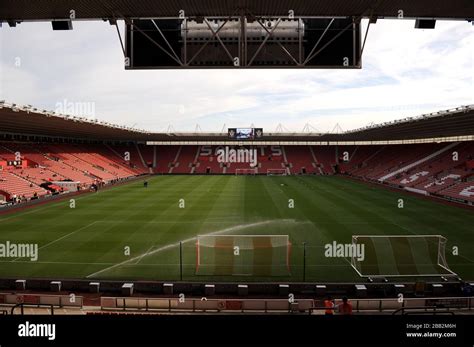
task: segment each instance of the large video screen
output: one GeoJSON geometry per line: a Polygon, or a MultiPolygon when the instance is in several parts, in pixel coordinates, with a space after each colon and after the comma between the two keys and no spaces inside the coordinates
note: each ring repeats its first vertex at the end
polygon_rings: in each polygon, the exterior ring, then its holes
{"type": "Polygon", "coordinates": [[[239,140],[251,140],[261,138],[263,135],[263,129],[261,128],[229,128],[228,130],[228,134],[229,138],[239,140]]]}

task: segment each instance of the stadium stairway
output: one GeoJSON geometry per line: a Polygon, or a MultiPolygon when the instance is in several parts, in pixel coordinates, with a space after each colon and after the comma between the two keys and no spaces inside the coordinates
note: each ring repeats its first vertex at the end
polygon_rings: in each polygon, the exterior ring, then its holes
{"type": "Polygon", "coordinates": [[[377,151],[377,146],[372,146],[346,146],[338,148],[338,155],[339,169],[341,173],[351,173],[360,168],[363,167],[365,161],[369,160],[377,151]],[[345,159],[345,152],[347,152],[348,158],[347,162],[345,159]]]}
{"type": "Polygon", "coordinates": [[[458,145],[460,143],[458,142],[454,142],[456,143],[451,143],[448,145],[425,157],[405,166],[397,170],[391,172],[379,178],[378,181],[383,182],[388,179],[398,174],[406,171],[417,166],[430,160],[434,158],[448,150],[458,145]]]}
{"type": "Polygon", "coordinates": [[[0,190],[4,191],[8,193],[12,196],[16,195],[19,196],[24,196],[29,199],[33,197],[35,193],[40,197],[46,195],[48,192],[44,189],[22,178],[11,173],[7,172],[0,171],[0,190]]]}
{"type": "Polygon", "coordinates": [[[371,153],[364,159],[360,162],[359,166],[353,166],[349,169],[349,173],[355,176],[364,177],[367,172],[368,172],[372,162],[374,161],[373,159],[378,157],[384,150],[387,146],[373,146],[375,147],[373,152],[371,153]]]}
{"type": "Polygon", "coordinates": [[[134,172],[123,164],[114,161],[110,159],[106,156],[102,154],[104,149],[102,146],[96,146],[92,147],[89,147],[86,149],[82,147],[78,147],[77,150],[79,151],[75,156],[80,159],[96,168],[101,168],[101,170],[105,171],[118,178],[123,178],[130,177],[136,175],[136,172],[134,172]]]}
{"type": "Polygon", "coordinates": [[[467,181],[469,182],[464,182],[450,186],[438,192],[439,196],[440,195],[448,196],[453,198],[458,199],[474,202],[474,181],[467,181]]]}
{"type": "Polygon", "coordinates": [[[423,189],[419,186],[424,186],[427,188],[438,185],[442,185],[439,190],[445,188],[447,183],[449,183],[454,180],[462,180],[470,175],[474,170],[467,166],[467,162],[472,156],[474,152],[474,148],[468,143],[462,143],[453,148],[454,152],[448,151],[431,160],[389,180],[392,183],[423,189]],[[453,160],[453,152],[457,153],[457,160],[453,160]]]}
{"type": "Polygon", "coordinates": [[[144,157],[148,162],[155,163],[154,170],[155,173],[160,173],[164,174],[169,173],[170,169],[170,165],[174,162],[178,154],[179,146],[146,146],[141,146],[142,153],[144,153],[144,157]]]}
{"type": "Polygon", "coordinates": [[[180,146],[182,147],[178,153],[176,160],[176,164],[179,164],[173,168],[172,173],[191,173],[192,165],[196,157],[196,153],[200,146],[180,146]]]}
{"type": "Polygon", "coordinates": [[[110,165],[114,166],[117,165],[128,174],[126,175],[129,176],[137,175],[146,173],[148,171],[140,161],[136,164],[137,158],[139,161],[139,155],[138,155],[134,146],[132,146],[123,151],[121,156],[118,151],[117,153],[117,148],[112,147],[107,144],[103,146],[101,145],[97,146],[97,153],[106,158],[110,165]],[[125,160],[126,154],[128,152],[130,160],[129,161],[125,160]],[[131,161],[133,157],[134,161],[131,161]]]}
{"type": "Polygon", "coordinates": [[[286,154],[291,167],[291,173],[295,174],[299,174],[303,173],[303,169],[307,173],[314,173],[315,169],[311,160],[312,159],[311,152],[307,146],[286,146],[286,154]]]}
{"type": "MultiPolygon", "coordinates": [[[[140,159],[142,166],[146,168],[146,169],[150,174],[154,173],[158,173],[157,166],[157,158],[158,154],[156,152],[155,146],[151,146],[139,144],[135,144],[136,150],[137,153],[140,159]]],[[[137,165],[136,158],[135,159],[134,158],[136,166],[137,165]]]]}
{"type": "Polygon", "coordinates": [[[125,167],[130,170],[134,173],[138,175],[148,173],[148,169],[140,159],[140,155],[137,150],[135,146],[131,146],[119,148],[113,147],[105,144],[105,148],[102,150],[101,154],[105,156],[110,160],[116,163],[125,167]],[[125,160],[127,154],[129,154],[129,161],[125,160]],[[119,150],[122,149],[122,155],[120,155],[119,150]]]}
{"type": "Polygon", "coordinates": [[[2,145],[0,145],[0,159],[7,160],[15,160],[15,152],[8,148],[2,145]]]}
{"type": "Polygon", "coordinates": [[[25,168],[20,168],[14,169],[10,172],[38,186],[42,184],[47,182],[64,180],[65,178],[45,168],[41,167],[29,167],[25,168]]]}
{"type": "Polygon", "coordinates": [[[168,172],[169,174],[173,173],[173,169],[179,165],[178,159],[182,150],[183,146],[181,145],[180,145],[173,160],[171,164],[168,172]]]}
{"type": "MultiPolygon", "coordinates": [[[[190,172],[192,174],[194,174],[196,169],[196,165],[198,161],[199,156],[201,148],[201,146],[197,146],[197,149],[195,155],[193,159],[192,165],[193,165],[190,172]]],[[[225,172],[225,167],[223,172],[224,174],[225,172]]]]}
{"type": "Polygon", "coordinates": [[[313,161],[313,166],[320,174],[324,174],[323,173],[321,166],[320,166],[318,161],[316,157],[312,146],[309,146],[309,148],[313,161]]]}
{"type": "Polygon", "coordinates": [[[139,168],[141,166],[138,164],[141,164],[145,170],[146,171],[142,171],[142,173],[147,173],[145,172],[152,173],[153,173],[153,169],[147,166],[147,165],[141,152],[140,147],[139,145],[135,143],[135,144],[131,150],[130,152],[132,155],[133,151],[136,151],[136,154],[138,154],[138,158],[140,159],[140,163],[136,162],[136,158],[135,161],[133,163],[135,167],[139,168]]]}
{"type": "Polygon", "coordinates": [[[335,173],[334,169],[334,165],[336,165],[336,157],[335,146],[313,146],[313,150],[315,155],[316,162],[318,163],[321,170],[323,174],[333,174],[335,173]]]}

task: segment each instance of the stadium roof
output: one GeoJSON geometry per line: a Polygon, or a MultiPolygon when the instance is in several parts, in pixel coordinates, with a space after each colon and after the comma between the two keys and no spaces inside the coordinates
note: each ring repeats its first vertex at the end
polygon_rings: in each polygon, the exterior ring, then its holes
{"type": "Polygon", "coordinates": [[[80,139],[93,140],[139,141],[146,139],[146,132],[139,130],[91,120],[81,117],[59,115],[53,112],[43,111],[38,110],[29,106],[19,106],[15,104],[8,105],[0,102],[0,134],[23,135],[80,139]]]}
{"type": "Polygon", "coordinates": [[[228,16],[238,14],[238,11],[244,9],[250,14],[263,16],[287,16],[289,10],[293,10],[296,16],[323,16],[327,17],[348,16],[357,16],[387,18],[396,18],[399,14],[399,10],[403,11],[404,18],[474,19],[474,1],[470,0],[327,0],[167,0],[163,1],[149,0],[1,0],[0,5],[0,21],[15,20],[36,20],[69,19],[71,10],[75,10],[75,19],[137,18],[162,17],[177,17],[180,10],[184,10],[187,16],[228,16]]]}
{"type": "MultiPolygon", "coordinates": [[[[82,139],[92,141],[167,141],[171,142],[184,141],[230,141],[226,133],[155,133],[111,124],[85,118],[65,115],[59,115],[53,112],[41,111],[29,106],[21,106],[14,104],[7,104],[0,102],[0,134],[82,139]]],[[[424,139],[474,135],[474,105],[470,105],[409,118],[358,129],[337,134],[331,133],[275,133],[265,132],[262,141],[378,141],[424,139]]]]}
{"type": "Polygon", "coordinates": [[[349,131],[342,135],[342,141],[346,137],[356,141],[368,139],[373,140],[389,140],[402,139],[433,138],[468,135],[474,135],[474,107],[469,106],[449,110],[441,111],[415,117],[411,117],[396,121],[370,127],[349,131]]]}

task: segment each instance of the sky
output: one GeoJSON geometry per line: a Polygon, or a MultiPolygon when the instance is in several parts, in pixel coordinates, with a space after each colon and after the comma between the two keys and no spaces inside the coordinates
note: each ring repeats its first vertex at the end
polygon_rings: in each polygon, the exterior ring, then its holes
{"type": "MultiPolygon", "coordinates": [[[[362,60],[362,69],[348,70],[253,70],[125,70],[120,43],[115,27],[105,22],[73,22],[74,31],[53,31],[49,22],[25,22],[12,29],[4,23],[0,30],[0,100],[75,115],[82,115],[119,125],[131,126],[149,131],[162,132],[171,129],[175,131],[220,131],[224,128],[256,126],[272,133],[278,127],[291,131],[299,132],[308,124],[313,131],[326,132],[346,130],[474,103],[474,25],[465,21],[437,21],[435,30],[414,29],[414,20],[380,20],[370,28],[362,60]]],[[[365,34],[366,20],[361,31],[365,34]]]]}

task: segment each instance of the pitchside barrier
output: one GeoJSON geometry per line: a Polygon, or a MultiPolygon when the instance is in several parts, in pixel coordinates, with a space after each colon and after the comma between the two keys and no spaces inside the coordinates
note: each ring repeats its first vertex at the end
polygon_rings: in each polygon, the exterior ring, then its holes
{"type": "Polygon", "coordinates": [[[57,307],[78,307],[82,308],[83,304],[83,297],[81,296],[62,295],[24,294],[16,294],[0,293],[0,304],[16,305],[20,304],[31,305],[51,305],[57,307]]]}
{"type": "Polygon", "coordinates": [[[270,312],[284,312],[307,311],[315,305],[312,299],[296,299],[292,302],[287,299],[212,299],[192,298],[187,299],[171,298],[139,298],[117,297],[101,297],[101,308],[104,310],[136,310],[177,312],[181,311],[192,312],[203,312],[207,311],[222,312],[247,312],[251,311],[270,312]]]}
{"type": "Polygon", "coordinates": [[[351,265],[358,274],[362,277],[414,277],[427,276],[431,277],[450,276],[458,276],[448,266],[445,255],[447,239],[440,235],[358,235],[352,237],[352,243],[353,249],[363,249],[364,256],[363,260],[353,255],[351,258],[351,265]]]}
{"type": "MultiPolygon", "coordinates": [[[[320,314],[324,314],[323,300],[303,299],[295,299],[291,302],[287,299],[209,299],[189,298],[185,299],[175,298],[140,298],[118,297],[101,297],[101,310],[108,310],[134,311],[181,312],[253,312],[275,313],[282,312],[304,312],[320,314]]],[[[470,311],[474,309],[474,297],[436,297],[434,298],[406,298],[401,301],[397,298],[383,299],[350,299],[354,312],[378,312],[395,313],[403,309],[407,311],[412,310],[425,311],[470,311]]],[[[335,302],[336,306],[342,302],[339,298],[335,302]]]]}

